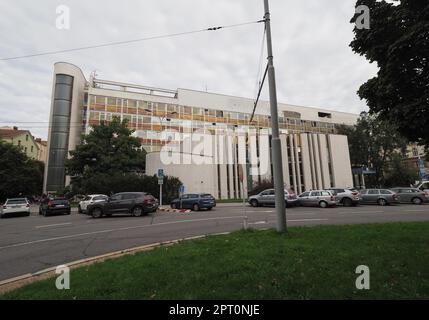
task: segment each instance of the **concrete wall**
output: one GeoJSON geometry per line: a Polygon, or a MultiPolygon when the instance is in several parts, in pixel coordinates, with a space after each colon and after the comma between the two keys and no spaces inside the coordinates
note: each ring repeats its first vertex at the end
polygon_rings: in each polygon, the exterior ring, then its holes
{"type": "Polygon", "coordinates": [[[350,162],[350,157],[348,145],[348,141],[347,136],[337,135],[329,135],[328,140],[330,151],[330,157],[332,169],[333,183],[334,187],[353,187],[353,181],[350,162]]]}

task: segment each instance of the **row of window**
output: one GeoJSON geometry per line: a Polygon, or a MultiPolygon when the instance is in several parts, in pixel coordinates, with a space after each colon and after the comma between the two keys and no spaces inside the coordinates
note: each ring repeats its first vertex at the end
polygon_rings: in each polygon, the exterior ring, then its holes
{"type": "MultiPolygon", "coordinates": [[[[209,122],[219,122],[241,124],[249,124],[251,116],[250,114],[194,107],[182,106],[164,103],[159,103],[131,100],[118,98],[99,96],[91,96],[90,101],[90,109],[97,111],[105,111],[110,113],[148,115],[153,116],[170,118],[172,119],[177,118],[183,120],[197,120],[209,122]]],[[[280,127],[285,127],[288,125],[297,125],[306,128],[315,128],[319,127],[324,128],[334,129],[335,125],[332,123],[303,120],[296,118],[279,117],[279,123],[280,127]]],[[[252,121],[252,125],[270,127],[271,123],[270,116],[262,115],[255,115],[252,121]]]]}

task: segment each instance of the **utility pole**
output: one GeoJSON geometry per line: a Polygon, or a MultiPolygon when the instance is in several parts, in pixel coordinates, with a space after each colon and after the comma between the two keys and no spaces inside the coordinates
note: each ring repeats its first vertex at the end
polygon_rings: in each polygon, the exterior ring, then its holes
{"type": "Polygon", "coordinates": [[[264,0],[265,16],[264,15],[267,39],[268,63],[268,72],[271,116],[272,132],[272,157],[274,181],[275,193],[275,202],[277,217],[277,232],[287,232],[286,212],[285,201],[284,185],[282,161],[281,147],[281,143],[279,135],[278,116],[278,110],[275,75],[275,71],[273,61],[273,57],[272,40],[270,19],[269,2],[268,0],[264,0]]]}

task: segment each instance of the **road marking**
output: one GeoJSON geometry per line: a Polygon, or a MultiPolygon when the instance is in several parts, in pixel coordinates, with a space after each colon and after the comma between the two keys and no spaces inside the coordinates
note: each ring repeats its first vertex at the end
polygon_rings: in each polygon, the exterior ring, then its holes
{"type": "Polygon", "coordinates": [[[407,212],[429,212],[428,210],[420,210],[422,209],[418,210],[417,209],[415,210],[404,210],[407,212]]]}
{"type": "Polygon", "coordinates": [[[123,231],[144,228],[155,226],[186,223],[193,222],[200,222],[218,220],[245,219],[245,216],[237,216],[235,217],[208,218],[204,219],[191,219],[179,221],[166,222],[162,223],[153,224],[137,226],[103,230],[64,236],[50,238],[14,244],[1,247],[0,246],[0,250],[5,249],[19,247],[34,244],[66,239],[75,238],[88,235],[102,234],[107,233],[118,231],[123,231]]]}
{"type": "Polygon", "coordinates": [[[347,212],[338,212],[338,214],[363,214],[367,213],[371,214],[382,213],[386,213],[383,211],[349,211],[347,212]]]}
{"type": "Polygon", "coordinates": [[[56,224],[46,225],[38,226],[34,227],[37,229],[46,228],[52,227],[59,226],[71,225],[72,224],[70,221],[69,223],[64,223],[56,224]]]}
{"type": "Polygon", "coordinates": [[[289,222],[300,222],[315,221],[327,221],[330,219],[298,219],[296,220],[286,220],[289,222]]]}

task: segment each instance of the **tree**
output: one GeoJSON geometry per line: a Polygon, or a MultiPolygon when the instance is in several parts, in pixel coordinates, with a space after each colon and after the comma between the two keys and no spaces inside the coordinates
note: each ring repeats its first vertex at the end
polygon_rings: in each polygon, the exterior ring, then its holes
{"type": "Polygon", "coordinates": [[[405,164],[402,157],[396,153],[392,158],[386,171],[385,185],[390,187],[403,186],[409,186],[417,181],[419,177],[417,171],[412,169],[405,164]]]}
{"type": "Polygon", "coordinates": [[[339,128],[339,133],[348,136],[350,154],[352,165],[358,167],[366,167],[374,169],[376,173],[374,177],[369,177],[368,182],[374,185],[385,185],[384,173],[388,166],[390,161],[395,154],[404,155],[408,141],[400,135],[396,126],[385,120],[375,115],[363,112],[358,120],[356,125],[352,127],[348,126],[343,126],[339,128]]]}
{"type": "Polygon", "coordinates": [[[141,146],[140,138],[131,136],[135,132],[128,128],[126,119],[121,122],[119,118],[115,117],[110,123],[102,123],[98,126],[94,126],[92,131],[87,135],[83,135],[82,140],[82,144],[77,146],[75,150],[70,152],[71,158],[66,161],[66,173],[76,179],[80,177],[89,177],[98,173],[111,174],[134,172],[143,172],[145,168],[145,160],[146,152],[141,146]]]}
{"type": "MultiPolygon", "coordinates": [[[[369,6],[371,19],[370,29],[354,29],[355,38],[350,45],[355,52],[366,57],[371,63],[376,62],[379,68],[377,76],[369,80],[361,86],[358,92],[361,99],[365,99],[372,113],[379,114],[382,118],[391,120],[407,139],[429,145],[429,6],[429,2],[425,0],[395,0],[391,3],[377,0],[358,0],[356,4],[369,6]]],[[[355,23],[358,16],[357,13],[350,22],[355,23]]]]}
{"type": "Polygon", "coordinates": [[[0,201],[4,201],[6,198],[24,196],[40,195],[42,191],[43,187],[44,163],[39,161],[28,158],[26,154],[18,147],[0,140],[0,201]]]}

